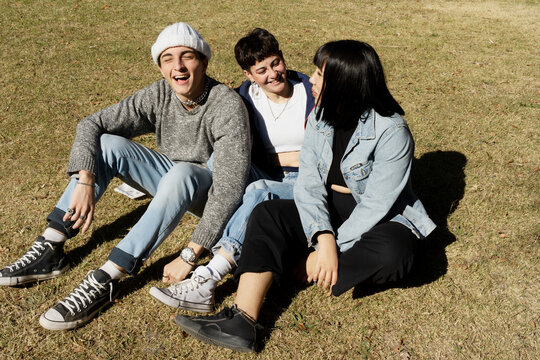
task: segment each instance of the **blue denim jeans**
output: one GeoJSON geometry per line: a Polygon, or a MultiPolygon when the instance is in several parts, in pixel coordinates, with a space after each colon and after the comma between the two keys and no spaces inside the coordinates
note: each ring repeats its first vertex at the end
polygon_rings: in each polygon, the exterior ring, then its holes
{"type": "MultiPolygon", "coordinates": [[[[95,193],[96,201],[100,199],[113,177],[118,177],[128,184],[147,193],[153,197],[146,211],[125,237],[110,253],[109,259],[132,275],[136,274],[142,264],[161,243],[175,228],[184,214],[188,210],[198,216],[202,214],[207,198],[207,193],[212,183],[212,174],[210,170],[190,163],[182,162],[175,163],[163,154],[127,139],[116,135],[105,134],[100,137],[100,148],[98,152],[95,193]]],[[[49,226],[61,230],[69,237],[76,235],[76,230],[71,229],[72,222],[63,222],[63,217],[68,208],[77,179],[72,179],[55,208],[48,218],[49,226]]]]}
{"type": "Polygon", "coordinates": [[[298,175],[298,171],[289,171],[285,167],[281,177],[274,178],[259,178],[258,180],[253,178],[254,173],[261,175],[261,172],[252,171],[250,181],[252,181],[246,189],[243,198],[241,206],[235,212],[227,224],[221,238],[212,249],[215,255],[221,248],[230,255],[236,264],[240,256],[245,236],[246,228],[250,215],[255,206],[264,201],[274,199],[293,199],[293,192],[294,184],[298,175]]]}

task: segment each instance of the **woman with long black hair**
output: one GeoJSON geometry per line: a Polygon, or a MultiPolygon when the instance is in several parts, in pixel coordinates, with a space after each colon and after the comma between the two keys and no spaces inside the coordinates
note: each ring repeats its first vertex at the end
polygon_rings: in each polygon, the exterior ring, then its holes
{"type": "Polygon", "coordinates": [[[333,295],[338,296],[356,285],[368,283],[381,284],[400,280],[410,271],[419,239],[426,237],[435,227],[410,185],[410,173],[414,150],[414,143],[407,125],[401,116],[404,112],[387,88],[381,63],[375,50],[368,44],[352,40],[342,40],[325,44],[319,48],[314,58],[316,69],[310,80],[317,105],[309,117],[301,152],[299,174],[294,190],[294,200],[275,200],[259,204],[253,212],[248,223],[243,252],[235,275],[239,284],[234,306],[210,317],[189,317],[178,315],[176,323],[187,332],[203,341],[242,351],[254,351],[255,347],[257,319],[267,291],[273,282],[290,273],[295,265],[301,264],[304,279],[326,289],[330,286],[333,295]]]}

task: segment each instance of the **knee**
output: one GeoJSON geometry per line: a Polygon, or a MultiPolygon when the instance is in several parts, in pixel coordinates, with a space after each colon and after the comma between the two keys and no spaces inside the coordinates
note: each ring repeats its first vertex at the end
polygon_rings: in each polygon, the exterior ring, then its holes
{"type": "Polygon", "coordinates": [[[374,278],[374,282],[382,284],[383,283],[398,281],[403,279],[411,270],[415,253],[415,247],[404,241],[394,241],[386,244],[383,251],[380,252],[379,257],[379,266],[380,270],[374,278]]]}
{"type": "Polygon", "coordinates": [[[267,183],[265,179],[261,179],[253,182],[247,186],[246,191],[246,193],[251,192],[256,190],[267,191],[268,191],[268,187],[267,183]]]}
{"type": "MultiPolygon", "coordinates": [[[[204,186],[204,188],[208,187],[210,182],[206,180],[202,170],[195,167],[197,166],[187,163],[181,162],[176,164],[161,178],[158,188],[158,193],[171,197],[175,194],[190,192],[195,192],[204,186]]],[[[210,175],[206,176],[211,179],[210,175]]]]}
{"type": "Polygon", "coordinates": [[[102,134],[100,137],[100,148],[103,155],[104,159],[116,158],[120,150],[125,148],[129,140],[123,137],[115,135],[109,134],[102,134]]]}
{"type": "Polygon", "coordinates": [[[252,212],[250,216],[249,222],[254,224],[258,223],[261,227],[270,229],[290,219],[287,218],[287,208],[291,206],[287,201],[277,199],[277,200],[264,201],[256,205],[252,212]]]}
{"type": "Polygon", "coordinates": [[[251,217],[259,218],[262,216],[266,216],[266,214],[270,214],[274,213],[275,202],[266,201],[260,203],[254,208],[252,212],[251,217]]]}
{"type": "Polygon", "coordinates": [[[249,191],[247,189],[243,197],[243,203],[250,203],[255,202],[257,203],[272,199],[271,198],[270,194],[267,190],[261,189],[253,189],[249,191]]]}

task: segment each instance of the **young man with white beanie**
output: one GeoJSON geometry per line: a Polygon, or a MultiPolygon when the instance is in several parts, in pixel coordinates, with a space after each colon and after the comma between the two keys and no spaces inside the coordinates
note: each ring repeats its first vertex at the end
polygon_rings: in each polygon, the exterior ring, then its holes
{"type": "Polygon", "coordinates": [[[112,178],[116,177],[153,197],[142,217],[112,251],[103,266],[90,272],[79,286],[65,298],[41,315],[39,324],[50,330],[71,329],[86,323],[117,296],[119,279],[127,275],[136,275],[142,264],[172,231],[186,211],[202,216],[188,244],[180,254],[184,265],[179,267],[187,273],[191,270],[193,263],[205,249],[210,249],[219,238],[224,227],[240,201],[249,171],[250,157],[250,136],[247,112],[241,99],[233,90],[206,75],[206,70],[211,54],[210,47],[195,29],[184,23],[176,23],[165,28],[158,37],[151,50],[153,60],[158,66],[163,78],[127,98],[84,119],[79,123],[67,170],[72,179],[56,206],[47,218],[48,226],[24,256],[0,271],[0,285],[14,285],[52,278],[61,275],[69,266],[63,250],[65,240],[87,230],[92,222],[95,204],[104,192],[112,178]],[[128,140],[137,136],[154,132],[159,152],[128,140]],[[207,166],[212,155],[212,167],[207,166]]]}

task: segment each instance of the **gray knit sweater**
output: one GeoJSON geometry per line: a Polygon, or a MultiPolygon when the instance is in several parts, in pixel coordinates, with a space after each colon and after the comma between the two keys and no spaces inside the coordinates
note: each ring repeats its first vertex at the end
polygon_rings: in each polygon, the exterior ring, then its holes
{"type": "Polygon", "coordinates": [[[207,77],[211,87],[207,100],[191,111],[187,111],[181,104],[172,88],[165,80],[158,81],[115,104],[83,119],[78,125],[75,139],[71,152],[67,171],[69,175],[85,169],[95,174],[99,136],[105,132],[131,138],[147,133],[155,132],[158,149],[175,162],[183,161],[192,163],[205,167],[210,155],[214,152],[213,165],[213,184],[201,219],[191,238],[192,241],[208,249],[218,240],[224,227],[240,202],[247,177],[250,161],[250,135],[247,111],[239,95],[227,86],[207,77]]]}

